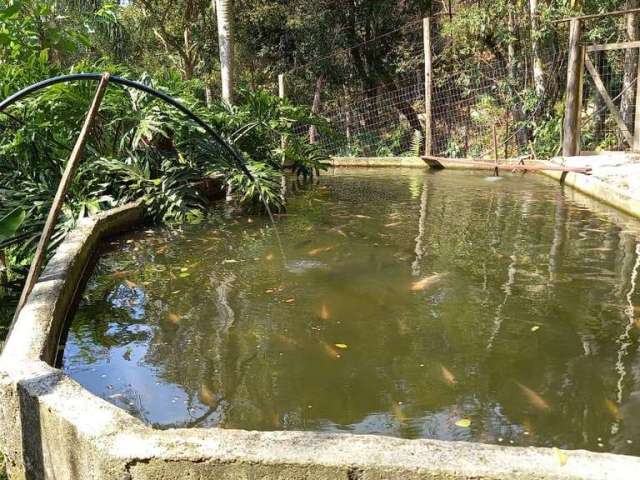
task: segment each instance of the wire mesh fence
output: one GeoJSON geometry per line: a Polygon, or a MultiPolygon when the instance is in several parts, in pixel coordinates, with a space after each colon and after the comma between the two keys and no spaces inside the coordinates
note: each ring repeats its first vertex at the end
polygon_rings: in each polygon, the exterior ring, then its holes
{"type": "MultiPolygon", "coordinates": [[[[301,125],[296,128],[300,135],[307,135],[330,155],[368,157],[391,156],[416,156],[423,153],[429,139],[430,155],[473,158],[510,157],[536,152],[540,156],[550,157],[559,153],[562,140],[563,101],[567,75],[567,26],[559,25],[552,39],[534,51],[529,38],[530,32],[517,32],[509,44],[497,48],[466,52],[465,56],[452,56],[446,16],[433,25],[430,39],[432,55],[430,96],[425,96],[425,55],[422,21],[413,21],[381,38],[345,49],[287,73],[286,95],[298,103],[307,105],[327,121],[328,128],[317,131],[301,125]],[[372,58],[385,67],[378,71],[367,69],[367,60],[372,58]]],[[[598,73],[603,87],[599,88],[590,75],[585,73],[581,118],[581,150],[621,150],[630,148],[629,136],[601,94],[603,88],[622,117],[628,131],[633,132],[637,66],[630,68],[630,56],[637,58],[637,48],[591,52],[586,55],[598,73]]],[[[624,18],[612,18],[586,25],[583,43],[624,41],[624,18]]]]}

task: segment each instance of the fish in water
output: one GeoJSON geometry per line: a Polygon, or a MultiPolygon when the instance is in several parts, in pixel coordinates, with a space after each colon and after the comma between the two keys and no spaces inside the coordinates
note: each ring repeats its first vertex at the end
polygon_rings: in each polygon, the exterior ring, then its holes
{"type": "Polygon", "coordinates": [[[442,274],[433,274],[411,284],[410,291],[420,291],[428,289],[434,286],[439,283],[442,279],[444,275],[442,274]]]}
{"type": "Polygon", "coordinates": [[[452,372],[442,365],[441,366],[441,373],[442,377],[447,384],[451,386],[452,386],[458,383],[455,377],[452,372]]]}
{"type": "Polygon", "coordinates": [[[205,385],[202,385],[200,389],[200,398],[203,403],[209,406],[215,406],[217,403],[216,397],[214,393],[205,385]]]}
{"type": "Polygon", "coordinates": [[[333,347],[327,343],[325,342],[321,342],[323,349],[328,356],[334,359],[338,359],[342,357],[341,356],[339,352],[333,347]]]}
{"type": "Polygon", "coordinates": [[[361,219],[372,219],[372,217],[366,215],[356,214],[351,216],[354,218],[361,219]]]}
{"type": "Polygon", "coordinates": [[[615,402],[609,399],[605,399],[605,406],[608,411],[615,420],[619,420],[623,417],[622,416],[618,407],[615,402]]]}
{"type": "Polygon", "coordinates": [[[326,247],[322,247],[311,250],[307,254],[311,256],[316,256],[322,253],[327,252],[332,250],[336,247],[334,246],[330,246],[326,247]]]}
{"type": "Polygon", "coordinates": [[[180,322],[181,318],[179,315],[171,312],[167,315],[167,317],[170,322],[174,324],[178,324],[180,322]]]}
{"type": "Polygon", "coordinates": [[[547,411],[550,410],[550,406],[538,393],[522,384],[518,382],[516,382],[518,386],[529,402],[533,406],[539,410],[547,411]]]}
{"type": "Polygon", "coordinates": [[[320,310],[320,318],[323,320],[329,320],[331,316],[330,311],[327,305],[323,303],[320,310]]]}

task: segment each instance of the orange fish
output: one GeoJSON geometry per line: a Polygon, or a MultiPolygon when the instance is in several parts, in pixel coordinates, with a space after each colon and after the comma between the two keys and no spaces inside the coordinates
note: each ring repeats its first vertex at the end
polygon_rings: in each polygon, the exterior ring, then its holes
{"type": "Polygon", "coordinates": [[[115,272],[111,274],[111,277],[115,279],[123,279],[128,276],[131,272],[127,271],[118,271],[120,272],[115,272]]]}
{"type": "Polygon", "coordinates": [[[605,399],[605,406],[611,415],[615,420],[619,420],[623,417],[622,416],[616,403],[609,399],[605,399]]]}
{"type": "Polygon", "coordinates": [[[201,399],[203,403],[209,406],[215,406],[217,403],[216,397],[214,393],[205,385],[201,385],[200,390],[200,399],[201,399]]]}
{"type": "Polygon", "coordinates": [[[516,382],[519,387],[531,405],[540,410],[546,411],[550,410],[550,406],[538,393],[522,384],[516,382]]]}
{"type": "Polygon", "coordinates": [[[392,407],[392,413],[395,418],[401,423],[402,423],[406,422],[407,418],[406,414],[402,411],[402,407],[398,404],[394,403],[392,407]]]}
{"type": "Polygon", "coordinates": [[[338,359],[342,357],[341,356],[335,348],[325,342],[321,342],[321,344],[326,354],[330,357],[334,359],[338,359]]]}
{"type": "Polygon", "coordinates": [[[455,377],[452,373],[452,372],[442,365],[441,366],[441,374],[445,382],[451,386],[452,386],[458,383],[455,377]]]}
{"type": "Polygon", "coordinates": [[[172,323],[177,324],[180,322],[181,318],[179,315],[171,312],[167,315],[168,320],[172,323]]]}
{"type": "Polygon", "coordinates": [[[312,256],[316,256],[320,254],[321,253],[327,252],[332,250],[336,247],[332,246],[328,246],[330,247],[323,247],[314,249],[308,252],[308,255],[312,256]]]}
{"type": "Polygon", "coordinates": [[[420,291],[428,289],[434,286],[440,282],[442,278],[442,274],[434,274],[416,282],[412,283],[410,289],[412,291],[420,291]]]}
{"type": "Polygon", "coordinates": [[[329,309],[326,304],[323,303],[320,310],[320,318],[323,320],[329,320],[329,319],[331,315],[329,309]]]}

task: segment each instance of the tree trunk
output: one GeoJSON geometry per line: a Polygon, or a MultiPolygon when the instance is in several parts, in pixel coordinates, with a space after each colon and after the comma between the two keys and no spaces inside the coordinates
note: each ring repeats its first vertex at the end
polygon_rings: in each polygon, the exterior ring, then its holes
{"type": "MultiPolygon", "coordinates": [[[[517,68],[518,64],[515,41],[516,30],[514,13],[511,8],[508,15],[508,26],[510,34],[510,39],[508,45],[508,71],[510,87],[514,91],[518,83],[518,73],[517,68]]],[[[514,127],[516,130],[516,138],[519,151],[521,151],[528,146],[529,137],[527,128],[522,125],[524,117],[522,106],[516,103],[512,108],[512,117],[515,124],[514,127]]]]}
{"type": "MultiPolygon", "coordinates": [[[[324,87],[325,79],[324,75],[319,75],[316,82],[314,95],[312,107],[312,112],[314,115],[318,115],[321,109],[321,93],[324,87]]],[[[309,139],[311,144],[315,144],[317,140],[317,130],[315,125],[312,125],[309,130],[309,139]]]]}
{"type": "MultiPolygon", "coordinates": [[[[635,81],[638,69],[638,48],[625,49],[623,87],[624,92],[621,99],[620,112],[623,120],[631,132],[633,132],[634,117],[635,109],[635,81]]],[[[625,20],[625,41],[635,41],[638,37],[638,23],[636,14],[628,14],[625,20]]],[[[625,5],[625,9],[633,9],[640,7],[640,0],[626,0],[625,5]]]]}
{"type": "Polygon", "coordinates": [[[529,4],[530,8],[531,34],[531,42],[533,62],[533,79],[536,93],[539,98],[544,98],[545,92],[545,74],[540,49],[540,42],[538,37],[540,33],[538,5],[538,0],[530,0],[529,4]]]}
{"type": "Polygon", "coordinates": [[[233,31],[233,0],[215,0],[218,31],[220,65],[221,69],[222,97],[230,105],[233,101],[234,46],[233,31]]]}

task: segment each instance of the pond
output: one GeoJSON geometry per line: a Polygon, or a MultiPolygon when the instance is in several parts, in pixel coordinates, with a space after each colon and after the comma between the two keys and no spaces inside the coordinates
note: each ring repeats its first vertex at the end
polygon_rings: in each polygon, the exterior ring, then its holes
{"type": "Polygon", "coordinates": [[[640,365],[637,278],[640,261],[635,222],[617,224],[608,213],[567,197],[559,184],[538,176],[507,175],[498,180],[476,172],[363,169],[329,172],[315,185],[301,188],[292,196],[287,213],[276,217],[277,230],[262,216],[239,216],[220,207],[211,220],[177,230],[156,229],[131,233],[105,244],[72,321],[61,361],[63,370],[90,391],[156,427],[217,427],[256,430],[305,430],[572,448],[640,455],[640,365]]]}

